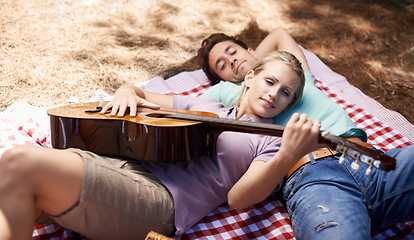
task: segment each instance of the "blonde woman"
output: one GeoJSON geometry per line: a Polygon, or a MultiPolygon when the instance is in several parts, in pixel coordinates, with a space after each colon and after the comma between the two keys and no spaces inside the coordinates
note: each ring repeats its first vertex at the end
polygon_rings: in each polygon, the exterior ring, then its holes
{"type": "MultiPolygon", "coordinates": [[[[227,199],[228,192],[241,177],[246,178],[253,169],[261,168],[265,177],[267,171],[272,171],[273,190],[280,188],[283,178],[301,157],[319,147],[317,140],[320,122],[309,119],[304,115],[295,114],[288,123],[283,139],[277,137],[226,131],[220,134],[217,140],[217,156],[203,157],[188,162],[168,163],[148,162],[108,157],[77,149],[59,150],[27,146],[16,147],[4,153],[0,161],[0,239],[30,239],[34,222],[39,224],[54,221],[65,227],[80,233],[92,239],[144,239],[148,232],[152,230],[166,235],[181,234],[207,214],[224,202],[228,201],[233,204],[233,198],[227,199]]],[[[221,104],[214,100],[184,96],[170,96],[147,92],[133,86],[124,86],[117,90],[112,101],[103,108],[102,114],[112,107],[110,115],[123,116],[128,107],[132,118],[137,114],[137,106],[156,108],[162,107],[188,110],[197,110],[213,112],[224,118],[236,119],[255,122],[272,122],[272,118],[297,101],[300,97],[304,82],[303,71],[298,60],[291,54],[284,52],[275,52],[264,58],[246,75],[246,90],[239,106],[227,109],[221,104]]],[[[265,198],[268,192],[255,193],[260,194],[259,198],[265,198]]],[[[240,195],[246,192],[241,188],[240,195]]],[[[235,188],[231,192],[239,192],[235,188]]]]}

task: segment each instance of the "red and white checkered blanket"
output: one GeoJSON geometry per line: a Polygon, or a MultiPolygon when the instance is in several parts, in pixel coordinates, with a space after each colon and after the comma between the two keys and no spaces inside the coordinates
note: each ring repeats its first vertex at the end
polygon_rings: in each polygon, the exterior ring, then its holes
{"type": "MultiPolygon", "coordinates": [[[[371,144],[385,151],[391,148],[402,147],[414,144],[414,126],[398,113],[385,108],[348,83],[344,77],[334,72],[321,62],[317,56],[307,50],[303,49],[314,77],[315,86],[342,107],[348,114],[358,127],[364,129],[367,133],[371,144]]],[[[235,210],[226,205],[220,207],[206,216],[179,238],[184,239],[295,239],[286,210],[277,196],[272,196],[262,202],[243,210],[235,210]]],[[[12,105],[0,114],[0,155],[6,150],[18,144],[34,144],[46,147],[51,147],[50,141],[49,122],[45,109],[33,107],[24,102],[19,102],[12,105]]],[[[141,85],[143,89],[160,93],[198,96],[212,85],[209,82],[201,70],[191,72],[184,72],[169,79],[155,78],[141,85]]],[[[44,226],[36,226],[33,232],[33,239],[39,240],[54,239],[87,239],[80,235],[55,224],[44,226]]],[[[409,222],[382,229],[376,229],[372,231],[372,239],[414,239],[414,222],[409,222]]],[[[102,91],[98,91],[95,100],[102,99],[108,100],[110,96],[102,91]]]]}

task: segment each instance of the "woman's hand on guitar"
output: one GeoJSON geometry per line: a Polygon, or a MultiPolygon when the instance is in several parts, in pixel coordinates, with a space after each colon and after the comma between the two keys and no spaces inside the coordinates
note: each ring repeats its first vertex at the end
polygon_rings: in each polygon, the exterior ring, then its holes
{"type": "Polygon", "coordinates": [[[286,126],[285,130],[282,136],[282,140],[281,147],[280,151],[285,151],[293,157],[298,160],[305,155],[324,146],[322,144],[318,143],[318,139],[320,130],[320,120],[313,121],[305,114],[301,114],[295,113],[288,122],[286,126]]]}
{"type": "MultiPolygon", "coordinates": [[[[143,93],[141,92],[143,91],[135,87],[129,86],[123,86],[116,91],[113,99],[109,103],[104,106],[100,112],[102,114],[106,113],[111,108],[110,116],[114,116],[123,117],[125,114],[128,107],[130,108],[130,116],[135,117],[137,113],[137,107],[147,107],[153,109],[159,109],[160,106],[150,102],[146,100],[142,97],[138,96],[137,92],[143,93]]],[[[140,94],[143,95],[145,94],[140,94]]]]}

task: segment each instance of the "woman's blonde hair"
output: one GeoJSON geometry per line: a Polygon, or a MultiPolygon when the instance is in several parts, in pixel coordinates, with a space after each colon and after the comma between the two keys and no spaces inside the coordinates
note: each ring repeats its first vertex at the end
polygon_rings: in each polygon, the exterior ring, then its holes
{"type": "MultiPolygon", "coordinates": [[[[300,100],[302,96],[305,83],[305,78],[304,73],[301,62],[292,54],[288,52],[284,51],[274,51],[264,56],[260,61],[256,63],[252,69],[254,73],[252,74],[256,75],[263,71],[267,63],[273,61],[280,61],[291,66],[298,76],[299,84],[293,96],[292,101],[289,105],[289,107],[295,105],[300,100]]],[[[247,91],[248,87],[244,84],[241,94],[238,100],[236,105],[239,106],[244,96],[247,91]]]]}

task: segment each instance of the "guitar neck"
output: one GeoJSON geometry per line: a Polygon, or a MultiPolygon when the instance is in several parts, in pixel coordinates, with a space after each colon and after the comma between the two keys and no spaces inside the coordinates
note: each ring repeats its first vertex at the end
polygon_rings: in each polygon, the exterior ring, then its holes
{"type": "Polygon", "coordinates": [[[165,117],[168,118],[198,122],[202,122],[206,124],[213,129],[219,131],[232,131],[250,133],[268,135],[281,137],[285,128],[285,127],[281,125],[256,122],[244,121],[222,118],[205,116],[201,115],[197,115],[182,113],[175,113],[170,115],[166,115],[165,117]]]}
{"type": "MultiPolygon", "coordinates": [[[[365,147],[349,141],[344,138],[332,135],[325,131],[321,131],[319,135],[318,142],[325,144],[330,148],[350,157],[367,164],[383,170],[388,171],[395,169],[395,159],[387,155],[380,151],[365,147]]],[[[233,131],[257,134],[261,134],[280,137],[282,136],[286,126],[275,124],[244,121],[229,119],[182,113],[172,113],[174,114],[164,116],[170,118],[182,120],[203,122],[213,129],[219,131],[233,131]]]]}

